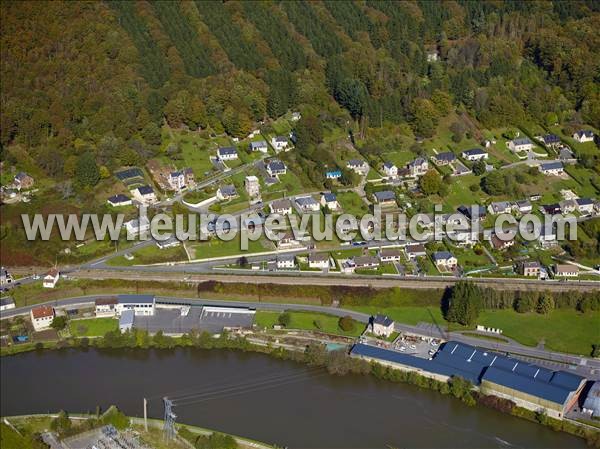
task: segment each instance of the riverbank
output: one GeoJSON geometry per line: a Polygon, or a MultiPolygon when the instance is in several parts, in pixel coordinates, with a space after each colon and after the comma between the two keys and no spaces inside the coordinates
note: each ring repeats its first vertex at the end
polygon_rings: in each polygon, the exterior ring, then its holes
{"type": "Polygon", "coordinates": [[[77,347],[85,350],[90,347],[95,347],[101,350],[109,350],[113,348],[128,349],[170,349],[178,347],[192,349],[211,349],[232,350],[265,354],[275,359],[288,360],[314,368],[323,368],[331,375],[368,375],[381,380],[412,385],[422,389],[431,390],[457,399],[469,406],[483,406],[548,427],[556,431],[562,431],[585,439],[589,444],[600,447],[600,432],[596,429],[571,421],[553,419],[542,413],[536,413],[518,407],[511,401],[480,393],[468,382],[460,378],[451,378],[447,383],[426,377],[414,372],[402,371],[394,368],[349,357],[345,351],[328,351],[324,344],[307,341],[296,336],[281,336],[268,340],[257,340],[256,335],[250,339],[244,336],[223,334],[217,339],[207,334],[194,334],[176,338],[160,335],[150,336],[138,335],[125,335],[120,338],[116,335],[88,340],[86,344],[84,339],[79,339],[77,347]]]}

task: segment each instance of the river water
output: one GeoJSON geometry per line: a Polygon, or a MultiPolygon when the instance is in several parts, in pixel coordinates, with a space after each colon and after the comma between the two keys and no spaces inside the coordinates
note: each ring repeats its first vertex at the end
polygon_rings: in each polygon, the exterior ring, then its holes
{"type": "Polygon", "coordinates": [[[457,400],[417,387],[380,381],[369,376],[329,376],[323,371],[292,362],[277,360],[265,355],[232,351],[186,349],[164,350],[80,350],[71,349],[28,353],[0,359],[1,385],[1,412],[4,416],[53,411],[94,412],[97,405],[105,409],[113,403],[130,416],[142,416],[142,397],[149,397],[149,416],[159,418],[163,415],[162,397],[166,395],[176,400],[174,410],[178,422],[189,423],[291,448],[554,448],[584,448],[583,440],[485,408],[466,406],[457,400]]]}

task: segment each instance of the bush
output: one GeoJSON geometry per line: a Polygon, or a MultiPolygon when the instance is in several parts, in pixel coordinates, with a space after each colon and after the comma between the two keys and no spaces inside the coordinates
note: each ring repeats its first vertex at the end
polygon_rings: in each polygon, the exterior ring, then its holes
{"type": "Polygon", "coordinates": [[[291,315],[287,312],[283,312],[285,313],[281,313],[278,318],[278,323],[283,326],[287,327],[290,325],[291,321],[291,315]]]}
{"type": "Polygon", "coordinates": [[[62,330],[66,327],[67,323],[67,319],[66,316],[55,316],[51,324],[51,327],[56,330],[62,330]]]}
{"type": "Polygon", "coordinates": [[[340,318],[338,322],[338,326],[344,331],[346,332],[350,332],[354,330],[355,326],[355,321],[352,317],[348,316],[345,316],[340,318]]]}

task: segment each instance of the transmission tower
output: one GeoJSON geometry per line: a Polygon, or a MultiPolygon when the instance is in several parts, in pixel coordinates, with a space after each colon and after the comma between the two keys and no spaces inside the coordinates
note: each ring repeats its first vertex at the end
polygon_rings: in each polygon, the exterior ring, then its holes
{"type": "Polygon", "coordinates": [[[163,430],[164,434],[164,438],[167,440],[172,440],[175,436],[175,423],[176,415],[173,413],[172,408],[173,404],[171,400],[166,397],[163,398],[164,406],[164,426],[163,430]]]}

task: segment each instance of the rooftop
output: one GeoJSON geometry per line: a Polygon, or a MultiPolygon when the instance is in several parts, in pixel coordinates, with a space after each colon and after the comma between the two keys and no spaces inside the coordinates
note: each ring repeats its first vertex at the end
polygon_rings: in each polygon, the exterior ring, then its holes
{"type": "Polygon", "coordinates": [[[33,318],[36,319],[44,318],[49,317],[54,315],[54,311],[53,307],[49,306],[37,306],[39,307],[34,307],[31,311],[33,318]]]}

